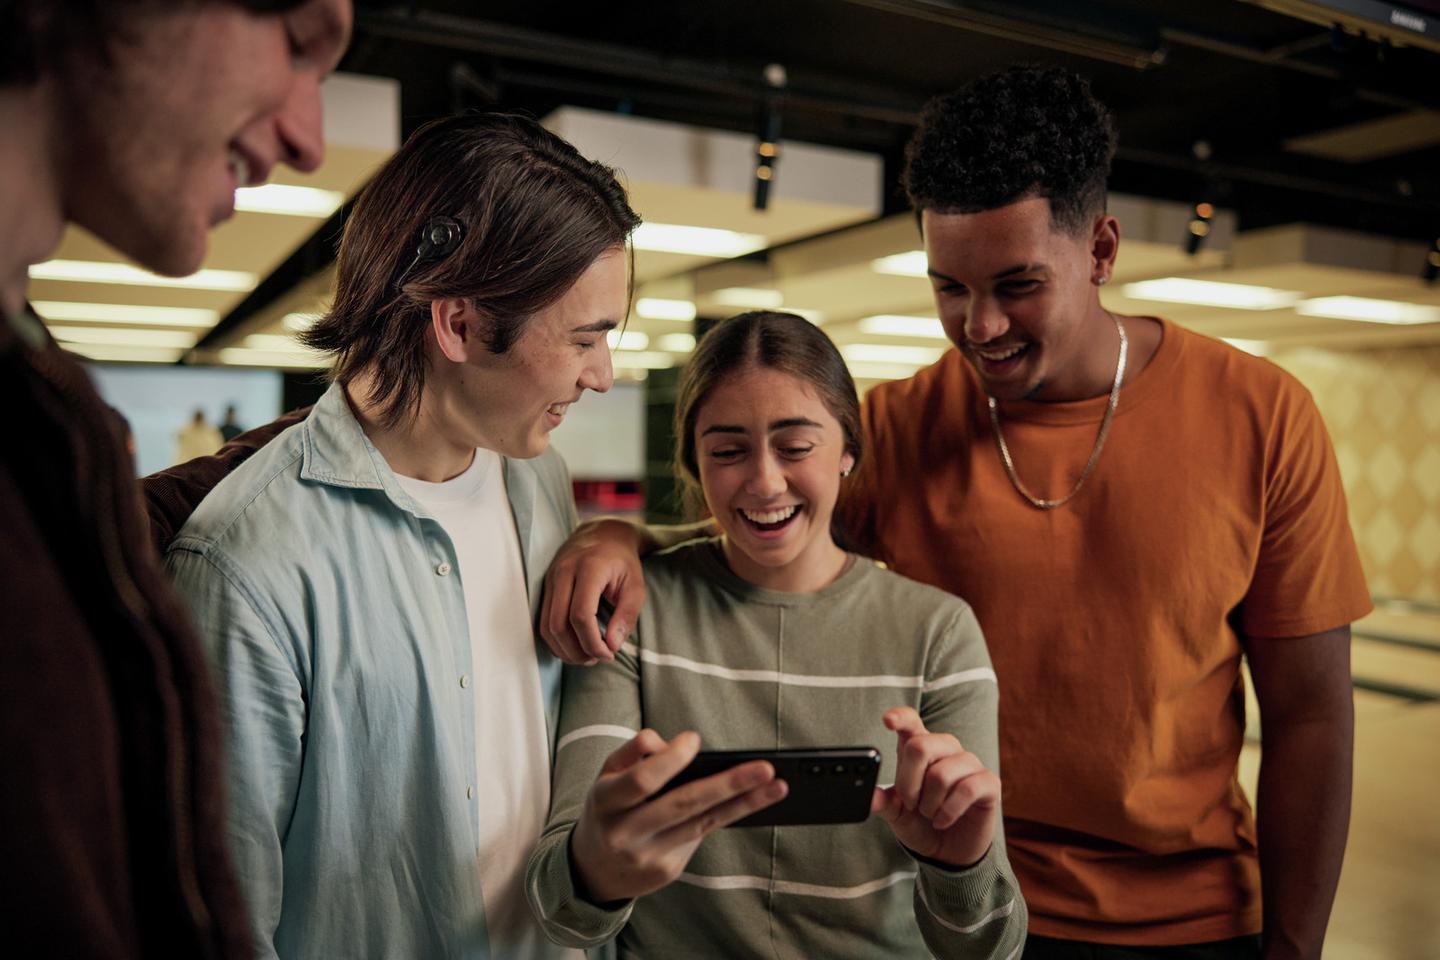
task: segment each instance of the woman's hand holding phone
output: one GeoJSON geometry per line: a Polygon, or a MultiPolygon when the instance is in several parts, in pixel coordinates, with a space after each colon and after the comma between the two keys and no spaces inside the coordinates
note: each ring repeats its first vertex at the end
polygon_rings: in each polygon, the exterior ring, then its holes
{"type": "Polygon", "coordinates": [[[684,732],[667,742],[653,730],[645,729],[609,756],[593,786],[570,841],[570,860],[589,900],[597,904],[635,898],[666,886],[680,875],[701,840],[709,833],[781,800],[788,790],[784,781],[776,780],[773,767],[765,761],[746,763],[656,796],[663,786],[692,761],[701,743],[695,732],[684,732]]]}
{"type": "Polygon", "coordinates": [[[871,809],[889,824],[897,839],[915,854],[963,869],[983,859],[991,844],[999,814],[1001,780],[951,734],[930,733],[914,708],[902,707],[886,711],[882,722],[897,735],[897,767],[894,785],[874,792],[871,809]]]}

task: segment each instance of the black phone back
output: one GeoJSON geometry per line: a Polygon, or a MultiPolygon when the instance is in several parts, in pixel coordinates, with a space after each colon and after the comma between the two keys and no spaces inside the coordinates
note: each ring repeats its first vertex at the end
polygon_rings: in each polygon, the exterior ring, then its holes
{"type": "Polygon", "coordinates": [[[733,827],[815,825],[859,822],[867,819],[881,762],[879,751],[873,747],[812,748],[810,749],[703,751],[662,789],[661,793],[753,760],[766,760],[773,765],[777,778],[786,781],[789,790],[785,798],[771,806],[729,825],[733,827]]]}

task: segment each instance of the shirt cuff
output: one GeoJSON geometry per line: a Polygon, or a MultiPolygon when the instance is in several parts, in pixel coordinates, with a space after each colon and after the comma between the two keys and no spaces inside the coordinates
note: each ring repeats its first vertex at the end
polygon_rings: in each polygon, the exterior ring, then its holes
{"type": "Polygon", "coordinates": [[[993,901],[997,884],[1004,880],[1004,870],[997,847],[993,843],[984,855],[977,863],[962,869],[953,868],[928,858],[916,857],[919,873],[917,883],[923,884],[926,900],[933,910],[943,914],[963,915],[993,901]]]}
{"type": "Polygon", "coordinates": [[[585,899],[577,888],[569,851],[569,833],[564,840],[553,848],[550,856],[544,857],[534,880],[543,926],[573,946],[594,947],[616,937],[629,920],[635,901],[627,900],[598,906],[585,899]],[[538,896],[540,891],[545,891],[543,898],[538,896]]]}

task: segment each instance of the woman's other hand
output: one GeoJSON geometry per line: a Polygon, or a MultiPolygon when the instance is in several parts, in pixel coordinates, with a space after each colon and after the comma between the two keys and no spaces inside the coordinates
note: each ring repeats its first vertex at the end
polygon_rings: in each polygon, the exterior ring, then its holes
{"type": "Polygon", "coordinates": [[[898,840],[915,854],[959,868],[971,866],[984,857],[991,845],[998,817],[1001,787],[999,778],[950,734],[928,732],[918,713],[908,706],[887,710],[882,722],[897,735],[897,765],[894,785],[874,792],[871,809],[889,824],[898,840]]]}

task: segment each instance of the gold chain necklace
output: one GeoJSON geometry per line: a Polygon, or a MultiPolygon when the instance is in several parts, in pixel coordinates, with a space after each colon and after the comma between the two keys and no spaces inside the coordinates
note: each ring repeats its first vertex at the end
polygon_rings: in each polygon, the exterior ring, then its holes
{"type": "Polygon", "coordinates": [[[1046,510],[1059,508],[1071,500],[1080,490],[1093,471],[1105,442],[1116,409],[1127,360],[1128,340],[1122,323],[1112,313],[1111,318],[1116,324],[1120,343],[1115,375],[1106,410],[1091,454],[1080,476],[1072,490],[1063,498],[1056,500],[1037,498],[1026,489],[1016,472],[1010,452],[1002,433],[997,402],[993,396],[987,395],[989,413],[1006,473],[1017,491],[1036,508],[1046,510]]]}

